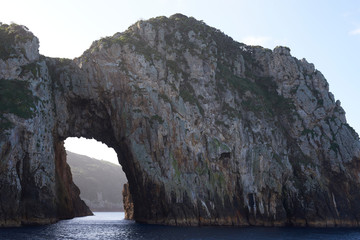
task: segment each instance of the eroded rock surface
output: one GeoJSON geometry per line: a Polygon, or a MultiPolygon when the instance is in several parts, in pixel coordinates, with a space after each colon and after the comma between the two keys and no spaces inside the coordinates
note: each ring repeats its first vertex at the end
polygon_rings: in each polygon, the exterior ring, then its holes
{"type": "Polygon", "coordinates": [[[123,193],[122,191],[123,197],[123,201],[125,213],[125,219],[128,220],[133,220],[134,218],[134,206],[132,198],[129,187],[129,186],[128,182],[127,184],[124,184],[123,189],[123,193]]]}
{"type": "Polygon", "coordinates": [[[66,162],[66,156],[62,141],[57,137],[56,130],[57,123],[53,90],[53,82],[49,74],[45,57],[38,55],[39,42],[37,38],[24,27],[13,24],[9,25],[0,25],[0,35],[1,39],[0,52],[0,171],[0,226],[16,226],[30,224],[45,224],[54,222],[59,219],[92,214],[79,197],[79,189],[73,184],[70,170],[66,162]]]}
{"type": "Polygon", "coordinates": [[[278,47],[273,50],[241,44],[199,21],[178,14],[169,18],[163,17],[137,22],[125,32],[96,41],[81,57],[73,60],[45,58],[37,54],[38,41],[33,35],[22,45],[16,42],[19,51],[0,61],[0,76],[2,87],[21,82],[26,97],[33,101],[17,101],[29,114],[24,116],[15,109],[2,108],[0,148],[1,164],[0,219],[3,225],[36,219],[59,219],[85,213],[86,209],[75,213],[76,206],[81,205],[71,192],[71,180],[67,171],[62,141],[72,136],[94,138],[114,148],[129,182],[128,188],[133,202],[133,218],[140,222],[175,225],[255,225],[278,226],[290,225],[303,226],[359,226],[360,208],[359,174],[360,144],[357,133],[346,123],[345,112],[329,91],[328,84],[323,75],[304,59],[299,60],[291,56],[288,47],[278,47]],[[37,211],[28,210],[33,206],[37,211]]]}

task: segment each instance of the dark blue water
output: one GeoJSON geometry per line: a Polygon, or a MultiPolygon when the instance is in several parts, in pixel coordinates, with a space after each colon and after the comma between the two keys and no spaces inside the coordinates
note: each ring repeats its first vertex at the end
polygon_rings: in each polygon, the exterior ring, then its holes
{"type": "Polygon", "coordinates": [[[33,227],[13,228],[0,229],[0,239],[33,240],[52,239],[50,240],[63,239],[84,239],[88,240],[99,239],[103,240],[110,239],[170,239],[190,239],[194,240],[207,239],[218,240],[235,239],[239,240],[278,239],[294,240],[301,239],[324,239],[349,240],[360,239],[360,229],[332,228],[333,229],[317,228],[274,228],[252,227],[241,228],[227,227],[172,227],[153,225],[138,224],[132,221],[122,220],[125,214],[121,213],[98,213],[93,216],[61,221],[53,225],[33,227]]]}

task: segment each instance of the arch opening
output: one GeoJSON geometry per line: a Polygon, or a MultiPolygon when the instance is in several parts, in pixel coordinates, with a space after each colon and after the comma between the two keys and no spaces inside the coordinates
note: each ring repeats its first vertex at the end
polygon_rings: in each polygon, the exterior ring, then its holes
{"type": "Polygon", "coordinates": [[[74,208],[78,207],[80,209],[87,205],[80,203],[79,190],[67,189],[61,185],[67,185],[67,182],[76,187],[72,179],[70,169],[67,165],[66,160],[66,153],[64,145],[64,141],[69,138],[78,137],[82,137],[88,139],[94,139],[113,149],[120,165],[125,173],[128,183],[125,188],[124,194],[126,194],[125,219],[134,219],[134,212],[136,204],[139,206],[146,205],[148,197],[144,197],[144,190],[139,190],[139,185],[142,181],[142,177],[134,163],[132,154],[128,147],[129,143],[125,137],[126,125],[121,121],[114,121],[112,114],[117,111],[111,108],[111,104],[107,104],[97,99],[89,99],[84,96],[72,96],[67,99],[66,105],[66,113],[58,113],[66,117],[59,123],[57,139],[55,146],[57,169],[57,181],[59,188],[57,195],[60,196],[60,209],[65,209],[69,214],[65,215],[70,217],[73,211],[77,217],[83,215],[84,209],[78,211],[74,208]],[[133,196],[135,192],[138,200],[138,204],[135,203],[133,196]],[[73,203],[67,204],[66,201],[68,200],[73,203]],[[70,170],[62,170],[68,168],[70,170]]]}
{"type": "Polygon", "coordinates": [[[160,162],[160,155],[172,153],[161,151],[150,151],[157,143],[157,128],[151,127],[158,124],[163,120],[157,115],[153,115],[139,119],[132,117],[134,103],[132,102],[129,87],[121,76],[114,76],[117,80],[113,82],[120,90],[113,92],[106,91],[96,82],[90,82],[81,72],[71,80],[58,69],[59,78],[60,90],[55,93],[57,122],[55,128],[55,155],[57,184],[58,188],[56,194],[58,198],[57,206],[60,217],[69,218],[74,211],[76,216],[80,216],[74,209],[75,204],[66,204],[66,200],[75,201],[81,201],[78,196],[70,196],[73,191],[67,189],[68,183],[75,186],[72,182],[70,170],[63,170],[67,168],[64,141],[70,137],[82,137],[99,141],[114,149],[118,159],[126,175],[128,182],[125,192],[129,200],[129,210],[125,209],[125,218],[148,223],[161,223],[178,224],[173,219],[180,213],[180,218],[190,215],[196,216],[198,211],[191,206],[195,204],[180,204],[173,205],[179,198],[188,200],[188,194],[181,191],[173,194],[170,190],[176,186],[172,183],[167,185],[167,179],[171,180],[173,161],[160,162]],[[90,88],[73,87],[85,83],[90,88]],[[193,210],[183,213],[182,209],[189,207],[193,210]],[[141,131],[140,138],[134,139],[134,132],[136,136],[141,131]],[[72,90],[66,86],[73,86],[72,90]],[[60,212],[68,212],[62,215],[60,212]]]}
{"type": "Polygon", "coordinates": [[[106,144],[99,142],[94,139],[76,138],[70,137],[64,141],[67,157],[66,156],[67,162],[71,169],[72,177],[74,183],[80,190],[80,197],[86,204],[92,212],[124,212],[123,196],[122,192],[125,184],[127,184],[127,178],[118,161],[116,152],[113,148],[109,148],[106,144]]]}

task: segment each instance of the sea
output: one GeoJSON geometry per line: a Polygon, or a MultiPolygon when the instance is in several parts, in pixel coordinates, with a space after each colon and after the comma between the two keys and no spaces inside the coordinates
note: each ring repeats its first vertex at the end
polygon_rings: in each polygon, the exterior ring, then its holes
{"type": "Polygon", "coordinates": [[[278,239],[291,240],[306,239],[347,240],[360,239],[360,228],[281,228],[259,227],[177,227],[141,224],[128,220],[124,220],[124,212],[95,212],[93,216],[83,217],[60,221],[55,224],[43,226],[38,226],[14,228],[0,228],[0,239],[3,240],[46,240],[58,240],[63,239],[86,240],[129,239],[138,240],[142,239],[159,240],[183,240],[187,239],[192,240],[201,240],[205,239],[214,240],[243,240],[259,240],[278,239]]]}

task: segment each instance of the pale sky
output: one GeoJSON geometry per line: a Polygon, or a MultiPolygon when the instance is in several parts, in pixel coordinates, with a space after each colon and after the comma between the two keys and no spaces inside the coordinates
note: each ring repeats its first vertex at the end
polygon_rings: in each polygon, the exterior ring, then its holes
{"type": "MultiPolygon", "coordinates": [[[[91,0],[0,0],[0,21],[4,23],[13,22],[27,26],[40,40],[40,53],[46,56],[72,58],[80,56],[91,44],[94,40],[126,30],[130,25],[141,19],[145,20],[152,17],[161,16],[169,16],[176,13],[180,13],[193,17],[219,29],[237,41],[255,45],[259,45],[272,49],[278,45],[284,45],[291,48],[291,54],[299,59],[306,58],[308,62],[314,63],[316,68],[323,73],[330,85],[330,90],[341,103],[346,112],[348,122],[359,134],[360,130],[360,96],[359,92],[360,88],[360,1],[354,0],[223,0],[105,0],[98,1],[91,0]]],[[[98,150],[104,160],[117,158],[115,154],[109,157],[106,150],[98,150]]],[[[97,149],[91,145],[87,145],[81,154],[87,154],[90,148],[97,149]]],[[[82,149],[82,145],[72,142],[72,149],[82,149]]],[[[65,147],[70,148],[68,142],[65,147]]]]}

